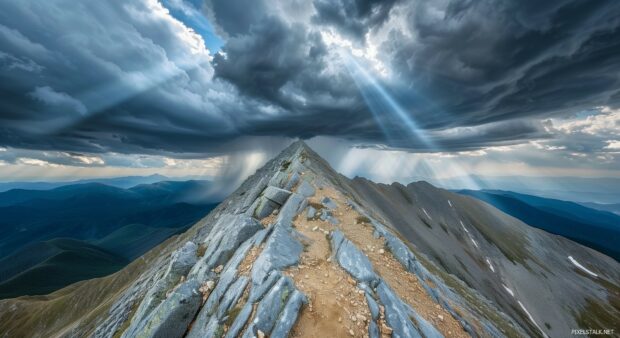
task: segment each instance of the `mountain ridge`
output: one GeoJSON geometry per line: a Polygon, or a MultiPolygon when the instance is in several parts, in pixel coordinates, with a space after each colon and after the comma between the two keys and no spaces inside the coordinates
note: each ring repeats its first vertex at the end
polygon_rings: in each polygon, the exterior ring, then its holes
{"type": "Polygon", "coordinates": [[[563,236],[594,249],[613,258],[620,262],[620,249],[616,246],[620,239],[620,216],[609,212],[594,209],[569,201],[563,201],[505,191],[491,191],[483,190],[479,191],[461,190],[458,193],[474,197],[491,205],[521,220],[527,224],[552,233],[563,236]]]}
{"type": "Polygon", "coordinates": [[[135,335],[181,337],[224,335],[315,336],[319,335],[354,336],[389,334],[396,336],[456,337],[475,336],[555,336],[564,334],[572,327],[606,328],[618,314],[618,262],[571,241],[531,227],[478,200],[435,188],[428,183],[383,185],[360,179],[350,180],[332,170],[328,164],[302,142],[297,141],[255,173],[213,211],[186,232],[166,241],[112,276],[83,282],[59,291],[38,302],[35,316],[31,314],[33,298],[0,301],[0,329],[9,333],[35,332],[41,335],[110,337],[116,335],[131,337],[135,335]],[[107,291],[85,304],[84,295],[104,285],[107,291]],[[68,297],[80,306],[81,314],[62,304],[68,297]],[[51,313],[52,304],[65,310],[41,322],[43,315],[51,313]],[[556,291],[571,292],[571,299],[558,298],[556,291]],[[572,309],[555,314],[551,309],[572,309]]]}

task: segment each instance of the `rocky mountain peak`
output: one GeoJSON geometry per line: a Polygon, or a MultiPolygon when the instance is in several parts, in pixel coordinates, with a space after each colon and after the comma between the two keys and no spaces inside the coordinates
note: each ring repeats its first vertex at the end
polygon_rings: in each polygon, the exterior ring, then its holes
{"type": "Polygon", "coordinates": [[[384,185],[364,179],[348,179],[338,174],[301,140],[292,144],[253,175],[211,213],[185,233],[160,245],[115,275],[86,282],[74,289],[61,291],[69,302],[61,317],[45,321],[40,318],[56,315],[59,302],[37,302],[37,314],[25,321],[16,320],[30,309],[24,302],[0,304],[0,319],[14,324],[4,325],[8,334],[18,335],[28,326],[47,336],[146,337],[487,337],[561,336],[572,327],[611,327],[620,314],[618,307],[620,270],[616,261],[568,240],[532,228],[482,202],[421,183],[384,185]],[[572,298],[559,297],[557,292],[573,294],[572,298]],[[93,290],[100,290],[86,303],[93,290]]]}

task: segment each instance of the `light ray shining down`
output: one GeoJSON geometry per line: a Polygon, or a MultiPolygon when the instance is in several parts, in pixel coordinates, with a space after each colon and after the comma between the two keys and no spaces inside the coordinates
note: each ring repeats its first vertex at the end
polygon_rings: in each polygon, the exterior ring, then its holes
{"type": "Polygon", "coordinates": [[[367,71],[349,54],[345,52],[345,64],[373,115],[386,134],[386,138],[389,139],[394,131],[388,129],[383,120],[386,117],[393,117],[388,119],[401,122],[395,125],[403,125],[406,133],[412,141],[420,143],[423,148],[427,148],[433,150],[437,148],[430,138],[426,134],[392,96],[367,71]],[[385,117],[380,114],[390,114],[385,117]]]}
{"type": "MultiPolygon", "coordinates": [[[[413,142],[415,146],[423,148],[425,152],[440,152],[443,150],[427,135],[426,131],[419,127],[417,123],[401,106],[391,94],[370,74],[358,63],[349,52],[341,53],[346,67],[352,77],[374,118],[377,122],[385,135],[387,141],[393,145],[398,146],[398,141],[394,139],[393,135],[398,129],[391,130],[390,127],[404,129],[405,133],[409,139],[407,141],[413,142]],[[385,119],[389,122],[397,122],[387,126],[385,119]]],[[[455,161],[451,161],[449,165],[456,176],[461,177],[464,185],[474,189],[480,189],[479,184],[472,179],[468,172],[463,169],[462,166],[455,161]]],[[[441,179],[435,175],[434,180],[441,184],[441,179]]],[[[431,164],[421,159],[422,164],[431,164]]]]}

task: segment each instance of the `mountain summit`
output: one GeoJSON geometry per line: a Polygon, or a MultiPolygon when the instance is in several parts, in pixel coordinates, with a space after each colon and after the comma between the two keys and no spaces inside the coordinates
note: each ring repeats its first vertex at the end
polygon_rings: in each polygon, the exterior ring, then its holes
{"type": "Polygon", "coordinates": [[[338,174],[302,141],[296,142],[246,180],[232,195],[184,234],[171,238],[114,275],[78,283],[46,296],[20,298],[0,301],[0,330],[5,336],[180,337],[483,337],[568,336],[572,329],[613,329],[620,314],[620,267],[615,260],[564,238],[531,227],[485,203],[422,183],[382,185],[360,178],[350,180],[338,174]]]}

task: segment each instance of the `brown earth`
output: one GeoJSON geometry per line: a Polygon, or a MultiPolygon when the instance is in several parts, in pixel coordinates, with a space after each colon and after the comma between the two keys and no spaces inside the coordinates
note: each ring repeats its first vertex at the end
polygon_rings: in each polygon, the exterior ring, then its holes
{"type": "MultiPolygon", "coordinates": [[[[332,213],[341,223],[337,226],[333,226],[327,222],[316,220],[307,221],[305,215],[299,217],[296,223],[298,230],[315,241],[314,247],[310,247],[309,253],[314,257],[319,257],[319,267],[322,262],[320,258],[331,254],[328,241],[320,230],[323,229],[328,231],[338,228],[361,250],[369,257],[375,270],[401,298],[414,308],[421,316],[431,323],[446,337],[468,337],[459,322],[455,319],[445,310],[438,305],[426,292],[415,275],[407,272],[385,247],[383,238],[376,239],[373,235],[373,226],[363,221],[363,217],[354,210],[346,205],[346,198],[338,191],[330,187],[326,187],[317,190],[317,194],[308,201],[314,205],[319,204],[322,197],[329,197],[337,202],[338,208],[332,213]],[[318,227],[317,231],[312,231],[313,227],[318,227]]],[[[352,287],[348,291],[354,292],[358,288],[352,287]]],[[[340,273],[347,275],[344,271],[337,267],[340,273]]],[[[313,272],[302,272],[312,276],[313,272]]],[[[303,320],[304,312],[299,320],[303,320]]],[[[365,300],[362,306],[366,306],[365,300]]],[[[325,309],[333,312],[334,310],[325,309]]]]}

